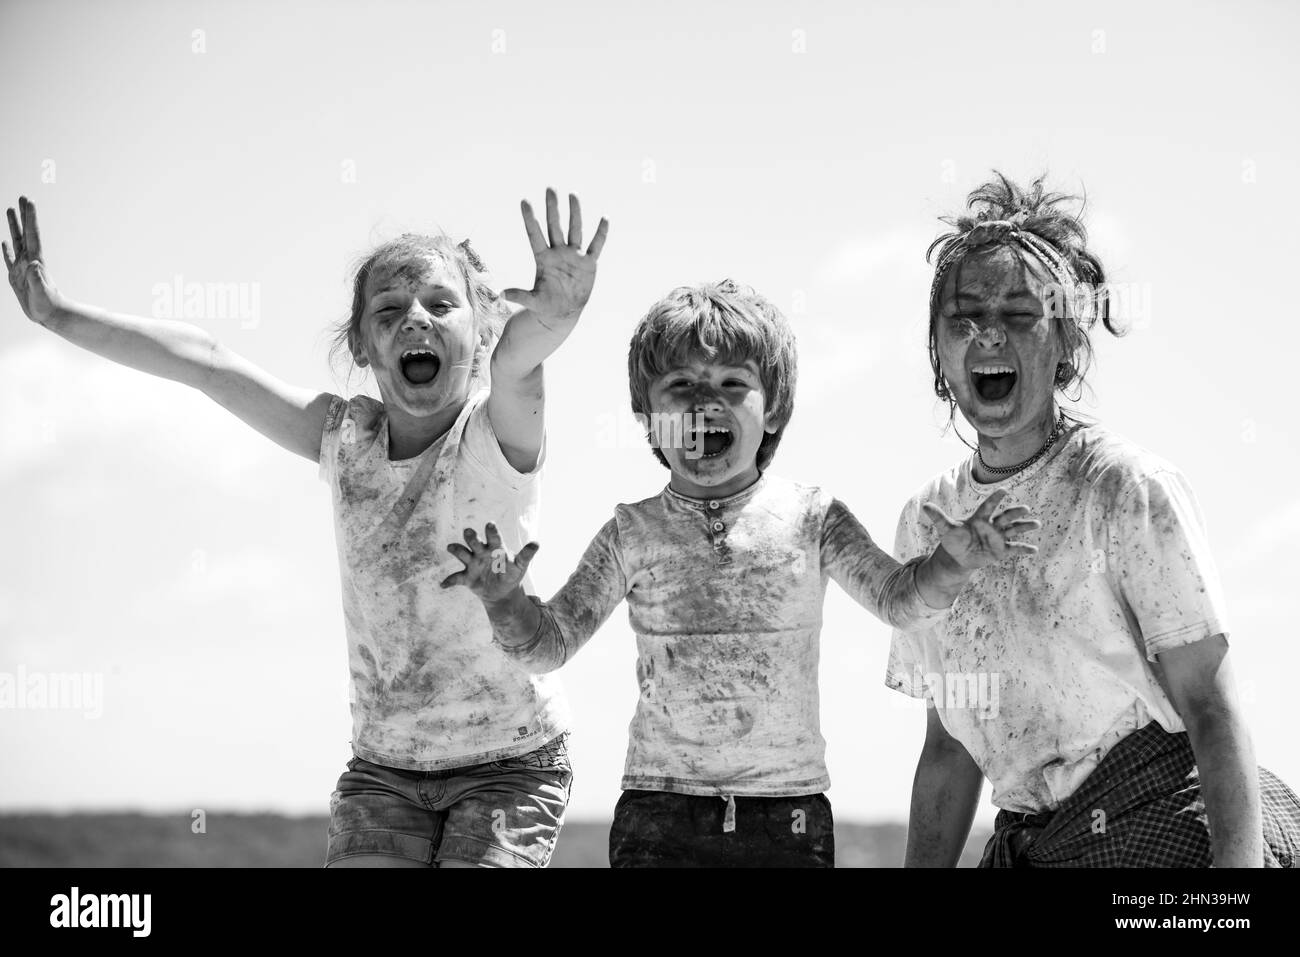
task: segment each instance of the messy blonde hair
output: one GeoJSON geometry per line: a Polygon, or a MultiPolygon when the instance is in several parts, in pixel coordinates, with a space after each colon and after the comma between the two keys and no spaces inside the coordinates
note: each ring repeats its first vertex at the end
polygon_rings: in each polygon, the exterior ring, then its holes
{"type": "MultiPolygon", "coordinates": [[[[653,380],[698,359],[741,365],[752,360],[756,366],[766,395],[766,416],[778,426],[773,433],[765,433],[757,454],[757,468],[764,471],[773,457],[792,414],[797,373],[795,337],[781,312],[753,289],[730,281],[678,287],[652,306],[634,330],[629,352],[628,364],[632,411],[639,417],[650,415],[649,392],[653,380]]],[[[666,468],[669,464],[660,450],[652,445],[653,454],[666,468]]]]}

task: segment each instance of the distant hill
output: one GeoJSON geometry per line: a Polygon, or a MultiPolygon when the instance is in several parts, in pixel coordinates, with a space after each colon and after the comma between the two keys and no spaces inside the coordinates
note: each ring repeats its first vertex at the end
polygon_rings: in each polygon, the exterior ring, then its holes
{"type": "MultiPolygon", "coordinates": [[[[174,815],[119,814],[25,815],[0,815],[0,867],[47,866],[103,867],[154,866],[201,867],[321,867],[323,860],[328,820],[325,816],[293,817],[270,814],[207,814],[205,834],[193,834],[188,813],[174,815]]],[[[896,867],[902,863],[907,829],[903,824],[836,823],[837,865],[843,867],[896,867]]],[[[608,822],[574,821],[564,826],[551,867],[607,867],[608,822]]],[[[961,866],[975,866],[989,834],[977,831],[968,842],[961,866]]]]}

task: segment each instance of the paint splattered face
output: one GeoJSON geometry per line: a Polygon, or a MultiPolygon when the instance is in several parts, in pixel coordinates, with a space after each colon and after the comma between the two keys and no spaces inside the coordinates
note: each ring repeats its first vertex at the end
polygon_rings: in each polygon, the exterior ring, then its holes
{"type": "Polygon", "coordinates": [[[432,255],[377,267],[366,281],[366,307],[361,322],[363,355],[356,357],[359,365],[368,365],[375,375],[384,403],[416,416],[431,415],[467,399],[475,351],[479,343],[475,316],[459,271],[439,256],[432,255]]]}
{"type": "Polygon", "coordinates": [[[686,494],[727,495],[746,487],[758,478],[757,453],[765,434],[777,431],[766,415],[766,396],[756,364],[750,360],[739,366],[697,360],[657,378],[650,387],[651,427],[658,432],[660,448],[674,474],[674,486],[686,494]]]}
{"type": "Polygon", "coordinates": [[[1004,245],[971,255],[949,270],[940,293],[936,333],[941,371],[963,415],[982,436],[999,437],[1017,434],[1049,415],[1055,386],[1056,369],[1063,353],[1055,321],[1045,307],[1045,292],[1051,279],[1046,270],[1029,256],[1023,260],[1004,245]]]}

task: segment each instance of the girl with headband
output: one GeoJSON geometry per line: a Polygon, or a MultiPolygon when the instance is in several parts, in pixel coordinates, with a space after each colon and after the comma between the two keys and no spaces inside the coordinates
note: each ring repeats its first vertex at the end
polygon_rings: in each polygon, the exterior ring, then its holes
{"type": "Polygon", "coordinates": [[[906,861],[909,866],[952,866],[966,841],[985,777],[1000,812],[980,866],[1294,866],[1300,841],[1300,800],[1275,776],[1258,766],[1232,678],[1228,621],[1218,575],[1193,490],[1179,469],[1109,430],[1063,411],[1058,400],[1079,393],[1091,354],[1090,332],[1098,321],[1118,335],[1107,304],[1103,266],[1087,247],[1083,222],[1067,208],[1072,197],[1046,192],[1041,178],[1023,188],[999,174],[969,196],[969,215],[945,221],[954,229],[930,246],[938,255],[930,297],[929,350],[936,392],[979,433],[971,456],[925,485],[903,508],[895,552],[903,562],[933,548],[939,529],[923,519],[923,506],[958,516],[996,490],[1042,519],[1042,530],[1027,537],[1040,551],[980,570],[943,618],[894,633],[887,673],[889,687],[928,700],[927,732],[914,781],[906,861]],[[965,693],[997,682],[997,696],[965,693]]]}

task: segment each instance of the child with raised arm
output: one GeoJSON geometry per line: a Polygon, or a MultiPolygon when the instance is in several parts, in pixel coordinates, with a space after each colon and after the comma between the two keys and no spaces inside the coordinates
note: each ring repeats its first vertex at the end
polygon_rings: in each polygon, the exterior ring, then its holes
{"type": "Polygon", "coordinates": [[[353,685],[353,757],[332,796],[326,866],[545,866],[562,823],[572,778],[565,747],[568,719],[561,689],[551,678],[524,675],[492,640],[489,622],[474,597],[437,588],[452,563],[439,545],[455,529],[493,519],[512,548],[527,542],[536,521],[544,439],[542,362],[568,337],[591,293],[608,223],[602,220],[585,255],[579,204],[571,195],[568,237],[562,232],[556,194],[547,190],[545,236],[526,201],[522,212],[537,268],[534,290],[492,291],[468,242],[457,245],[445,236],[406,235],[377,249],[356,273],[351,315],[338,334],[357,365],[372,369],[383,401],[360,395],[350,398],[288,386],[225,348],[200,328],[171,321],[120,315],[76,303],[58,293],[47,277],[34,206],[24,198],[8,213],[13,249],[3,248],[11,285],[28,317],[71,342],[122,364],[195,387],[287,450],[316,462],[331,488],[353,685]],[[503,298],[521,307],[509,317],[503,298]]]}
{"type": "Polygon", "coordinates": [[[565,585],[548,603],[528,594],[524,576],[537,545],[518,550],[491,524],[482,543],[473,529],[449,549],[467,566],[443,584],[468,586],[484,602],[498,644],[530,671],[549,672],[567,662],[626,597],[638,648],[637,677],[640,689],[610,842],[611,866],[833,866],[834,846],[818,697],[819,634],[826,583],[831,577],[867,610],[895,626],[944,613],[975,569],[1033,548],[1010,538],[1037,525],[1021,507],[992,516],[1000,496],[989,496],[965,522],[932,512],[943,542],[928,555],[901,566],[877,546],[844,505],[823,491],[766,473],[792,412],[796,372],[795,341],[781,313],[754,291],[728,282],[676,289],[652,308],[634,331],[628,363],[633,410],[648,428],[655,455],[672,473],[664,491],[637,504],[618,506],[565,585]]]}

